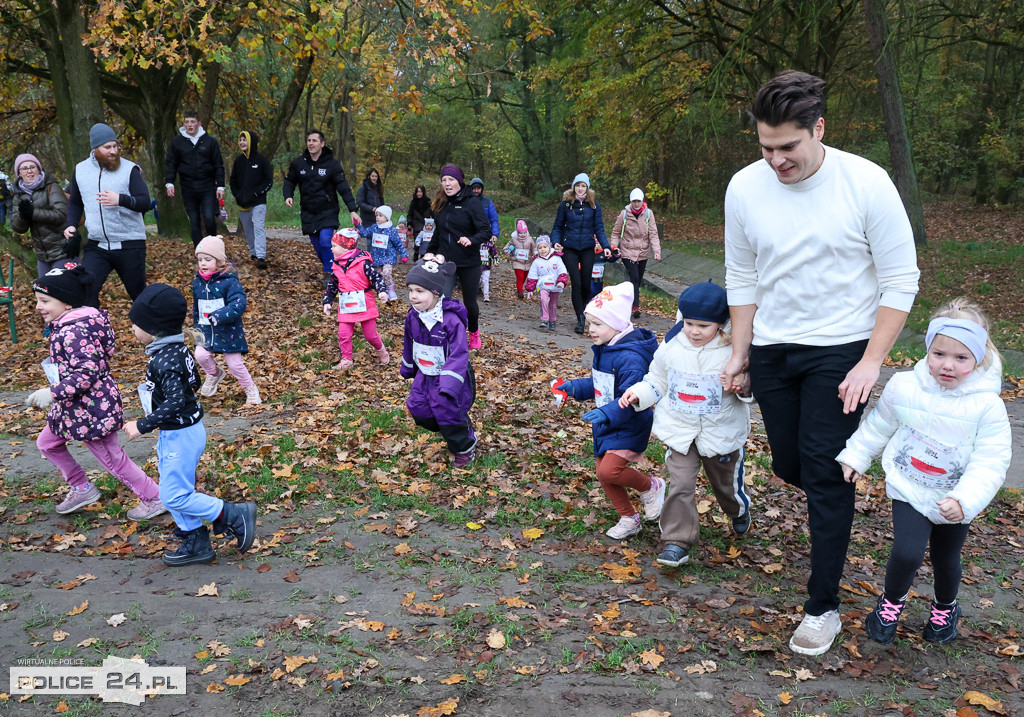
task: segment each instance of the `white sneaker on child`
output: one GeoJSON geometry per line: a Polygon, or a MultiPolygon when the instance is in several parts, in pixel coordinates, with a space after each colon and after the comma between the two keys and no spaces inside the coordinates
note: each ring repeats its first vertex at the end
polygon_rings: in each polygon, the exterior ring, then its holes
{"type": "Polygon", "coordinates": [[[638,513],[632,516],[622,516],[616,525],[609,529],[606,533],[607,536],[616,540],[621,540],[627,538],[641,531],[642,524],[638,513]]]}
{"type": "Polygon", "coordinates": [[[250,404],[254,405],[261,404],[262,400],[257,386],[254,384],[244,389],[246,396],[246,404],[250,404]]]}
{"type": "Polygon", "coordinates": [[[203,396],[211,396],[215,394],[219,384],[225,377],[227,373],[225,370],[218,367],[218,372],[214,374],[208,374],[200,390],[200,394],[203,396]]]}
{"type": "Polygon", "coordinates": [[[644,507],[645,519],[649,521],[657,520],[660,516],[665,501],[666,485],[665,481],[659,477],[651,475],[651,488],[641,494],[641,500],[644,507]]]}

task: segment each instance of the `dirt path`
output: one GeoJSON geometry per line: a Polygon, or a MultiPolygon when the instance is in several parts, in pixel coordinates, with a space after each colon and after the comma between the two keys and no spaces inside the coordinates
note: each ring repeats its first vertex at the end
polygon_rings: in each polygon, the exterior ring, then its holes
{"type": "MultiPolygon", "coordinates": [[[[483,349],[476,358],[484,389],[474,413],[482,436],[481,459],[472,471],[451,472],[434,439],[412,429],[401,409],[405,386],[391,366],[375,400],[353,404],[353,389],[317,366],[330,362],[331,335],[310,347],[310,362],[277,374],[264,406],[248,410],[229,392],[206,401],[209,442],[199,485],[235,500],[243,492],[260,502],[259,541],[245,557],[221,540],[214,565],[166,569],[158,557],[169,545],[171,522],[166,516],[138,526],[118,516],[131,501],[104,479],[105,502],[77,515],[58,517],[51,508],[63,489],[31,443],[40,420],[19,406],[24,390],[0,394],[0,410],[10,431],[0,445],[0,644],[9,666],[26,659],[80,660],[94,666],[110,655],[187,668],[187,695],[158,697],[138,707],[105,705],[94,698],[64,697],[70,715],[122,714],[397,715],[689,715],[952,715],[970,689],[1001,702],[1002,715],[1024,710],[1018,673],[1024,599],[1024,507],[1018,499],[1003,501],[973,528],[965,558],[963,637],[948,648],[928,645],[919,638],[930,591],[930,570],[923,568],[900,640],[886,648],[867,641],[860,624],[885,570],[888,505],[875,486],[859,505],[843,590],[845,630],[841,642],[823,658],[795,657],[785,646],[801,605],[808,558],[801,497],[769,477],[754,438],[748,468],[756,514],[751,536],[736,541],[716,507],[702,505],[704,526],[694,560],[676,571],[655,567],[656,526],[622,545],[603,538],[609,512],[593,479],[578,409],[550,410],[543,390],[550,375],[582,373],[589,364],[589,341],[573,334],[567,321],[553,334],[535,329],[537,304],[516,301],[508,273],[498,275],[492,302],[482,305],[483,349]]],[[[61,696],[36,696],[24,702],[0,697],[0,713],[32,715],[61,710],[61,696]]],[[[281,315],[296,319],[284,278],[314,286],[315,272],[307,269],[274,275],[281,315]]],[[[140,462],[155,460],[153,439],[128,444],[140,462]]],[[[662,335],[672,319],[647,316],[641,322],[662,335]]],[[[403,309],[392,307],[387,315],[390,341],[403,309]]],[[[275,240],[277,257],[296,245],[275,240]]]]}

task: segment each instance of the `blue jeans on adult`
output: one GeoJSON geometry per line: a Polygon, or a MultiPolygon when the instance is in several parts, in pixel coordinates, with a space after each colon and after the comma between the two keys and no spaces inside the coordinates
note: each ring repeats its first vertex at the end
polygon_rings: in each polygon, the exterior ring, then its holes
{"type": "Polygon", "coordinates": [[[331,249],[331,240],[336,230],[333,228],[327,227],[320,230],[316,233],[308,235],[309,239],[314,251],[321,262],[325,273],[332,272],[333,256],[331,249]]]}
{"type": "Polygon", "coordinates": [[[182,185],[181,192],[183,204],[190,223],[190,234],[193,245],[197,246],[204,236],[216,234],[216,220],[219,208],[216,193],[216,188],[212,187],[207,191],[193,192],[182,185]],[[205,224],[205,235],[203,229],[203,224],[205,224]]]}
{"type": "Polygon", "coordinates": [[[838,397],[838,387],[864,354],[867,339],[837,346],[813,346],[797,344],[780,344],[751,347],[749,371],[753,393],[761,411],[772,455],[773,472],[785,482],[804,491],[807,499],[808,523],[811,541],[811,563],[805,614],[818,616],[839,607],[838,589],[845,563],[854,513],[855,486],[843,478],[841,466],[835,459],[859,424],[864,404],[849,414],[843,414],[843,402],[838,397]]]}

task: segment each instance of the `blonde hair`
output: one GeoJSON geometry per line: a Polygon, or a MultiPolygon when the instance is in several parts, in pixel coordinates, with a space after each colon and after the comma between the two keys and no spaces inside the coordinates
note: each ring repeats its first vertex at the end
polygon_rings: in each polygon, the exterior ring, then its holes
{"type": "Polygon", "coordinates": [[[956,297],[948,302],[933,313],[930,319],[941,318],[948,318],[969,320],[981,326],[988,335],[986,343],[986,352],[984,358],[978,365],[982,367],[988,367],[996,359],[1002,360],[1001,356],[991,339],[989,323],[980,306],[966,297],[956,297]]]}
{"type": "MultiPolygon", "coordinates": [[[[592,208],[596,208],[596,194],[594,190],[588,187],[585,202],[587,204],[592,208]]],[[[563,200],[571,203],[575,201],[575,191],[574,187],[571,187],[563,193],[563,200]]]]}

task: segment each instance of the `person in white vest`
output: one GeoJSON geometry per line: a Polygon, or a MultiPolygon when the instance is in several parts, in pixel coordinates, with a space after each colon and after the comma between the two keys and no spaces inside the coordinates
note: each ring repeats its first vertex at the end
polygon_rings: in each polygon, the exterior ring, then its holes
{"type": "Polygon", "coordinates": [[[854,486],[846,481],[835,459],[857,427],[865,403],[878,379],[881,365],[901,331],[918,289],[919,275],[910,221],[894,184],[884,169],[861,157],[824,145],[825,81],[803,72],[786,71],[761,86],[750,108],[763,158],[734,174],[725,195],[725,248],[726,282],[733,331],[732,354],[723,371],[723,386],[730,390],[749,367],[751,387],[762,414],[776,476],[806,493],[811,550],[808,595],[800,624],[789,643],[794,652],[816,656],[827,651],[842,628],[838,592],[847,553],[854,511],[854,486]]]}
{"type": "Polygon", "coordinates": [[[144,214],[150,207],[150,195],[139,166],[121,157],[116,133],[107,124],[97,123],[91,127],[89,136],[92,149],[89,157],[77,165],[70,183],[70,195],[68,201],[64,253],[69,258],[76,258],[81,251],[83,267],[95,278],[86,305],[98,308],[100,291],[111,271],[116,271],[133,302],[146,286],[146,235],[144,214]],[[77,227],[84,213],[87,241],[84,247],[77,227]]]}

